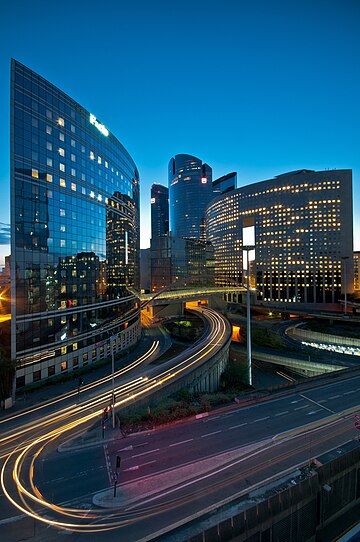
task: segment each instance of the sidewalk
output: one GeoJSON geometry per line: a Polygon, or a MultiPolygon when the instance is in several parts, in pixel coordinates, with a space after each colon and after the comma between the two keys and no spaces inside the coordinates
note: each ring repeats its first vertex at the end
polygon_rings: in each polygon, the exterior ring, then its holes
{"type": "MultiPolygon", "coordinates": [[[[199,476],[216,472],[218,468],[222,467],[231,462],[269,445],[272,441],[270,438],[256,443],[249,445],[202,460],[190,463],[177,468],[171,469],[130,482],[123,484],[118,484],[116,490],[116,497],[114,497],[114,487],[98,493],[93,496],[93,504],[102,508],[116,508],[136,503],[141,500],[153,497],[165,490],[171,491],[183,483],[191,484],[191,480],[197,480],[199,476]]],[[[118,480],[121,479],[121,468],[118,473],[118,480]]]]}

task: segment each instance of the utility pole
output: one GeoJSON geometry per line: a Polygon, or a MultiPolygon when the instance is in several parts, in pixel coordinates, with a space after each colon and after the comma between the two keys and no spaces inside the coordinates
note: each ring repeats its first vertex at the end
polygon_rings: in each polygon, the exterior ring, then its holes
{"type": "Polygon", "coordinates": [[[347,260],[350,258],[347,256],[343,256],[342,259],[344,263],[343,267],[344,277],[344,310],[345,316],[347,313],[347,270],[347,260]]]}
{"type": "Polygon", "coordinates": [[[111,335],[110,340],[111,349],[112,365],[112,428],[115,429],[115,390],[114,373],[115,369],[114,364],[114,340],[113,342],[114,337],[115,336],[111,335]]]}
{"type": "Polygon", "coordinates": [[[248,378],[248,382],[251,387],[252,384],[252,362],[251,339],[251,319],[250,296],[250,270],[249,253],[250,249],[248,248],[246,249],[247,257],[247,360],[248,378]]]}

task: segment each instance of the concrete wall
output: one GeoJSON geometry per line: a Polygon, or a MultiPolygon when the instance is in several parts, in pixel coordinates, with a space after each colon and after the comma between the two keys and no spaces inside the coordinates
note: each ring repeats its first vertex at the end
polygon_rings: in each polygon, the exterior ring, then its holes
{"type": "MultiPolygon", "coordinates": [[[[229,541],[244,542],[323,542],[335,540],[346,528],[359,519],[358,514],[360,499],[360,447],[358,447],[317,468],[312,476],[275,494],[270,497],[248,507],[240,512],[220,521],[205,529],[199,528],[199,532],[189,537],[179,538],[184,542],[225,542],[229,541]]],[[[195,525],[192,532],[196,533],[195,525]]]]}
{"type": "Polygon", "coordinates": [[[341,345],[360,347],[360,339],[338,336],[327,334],[310,331],[297,326],[288,329],[287,334],[296,339],[300,340],[304,339],[310,341],[341,345]]]}

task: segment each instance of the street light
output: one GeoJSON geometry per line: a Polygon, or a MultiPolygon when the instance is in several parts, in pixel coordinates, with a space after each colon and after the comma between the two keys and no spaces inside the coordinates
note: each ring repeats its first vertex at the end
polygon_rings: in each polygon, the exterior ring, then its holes
{"type": "Polygon", "coordinates": [[[349,258],[348,256],[343,256],[342,259],[344,263],[343,269],[344,271],[344,310],[345,316],[347,313],[347,277],[346,275],[347,267],[346,265],[349,258]]]}
{"type": "MultiPolygon", "coordinates": [[[[246,280],[247,289],[247,359],[248,384],[252,387],[252,360],[251,337],[251,321],[250,298],[250,251],[254,256],[255,244],[255,232],[254,217],[253,217],[243,219],[242,237],[243,239],[243,262],[244,260],[244,253],[246,250],[246,267],[247,281],[246,280]]],[[[244,264],[243,269],[244,271],[244,264]]]]}
{"type": "Polygon", "coordinates": [[[111,353],[112,363],[112,428],[115,429],[115,382],[114,373],[115,369],[114,364],[114,335],[111,335],[110,338],[111,353]]]}

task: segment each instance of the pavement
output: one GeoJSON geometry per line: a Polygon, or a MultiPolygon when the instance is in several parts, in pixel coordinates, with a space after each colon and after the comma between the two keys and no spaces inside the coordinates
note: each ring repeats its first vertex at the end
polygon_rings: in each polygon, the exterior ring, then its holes
{"type": "MultiPolygon", "coordinates": [[[[267,439],[262,441],[241,447],[235,450],[216,455],[199,461],[191,462],[176,468],[166,470],[155,475],[150,475],[121,485],[117,485],[116,490],[116,496],[114,496],[114,486],[110,489],[95,494],[92,499],[94,505],[104,508],[117,508],[132,504],[144,499],[154,497],[161,492],[172,489],[185,483],[190,483],[192,479],[196,480],[200,476],[207,474],[228,463],[262,448],[270,444],[272,439],[267,439]]],[[[121,469],[117,474],[117,478],[121,477],[121,469]]]]}

